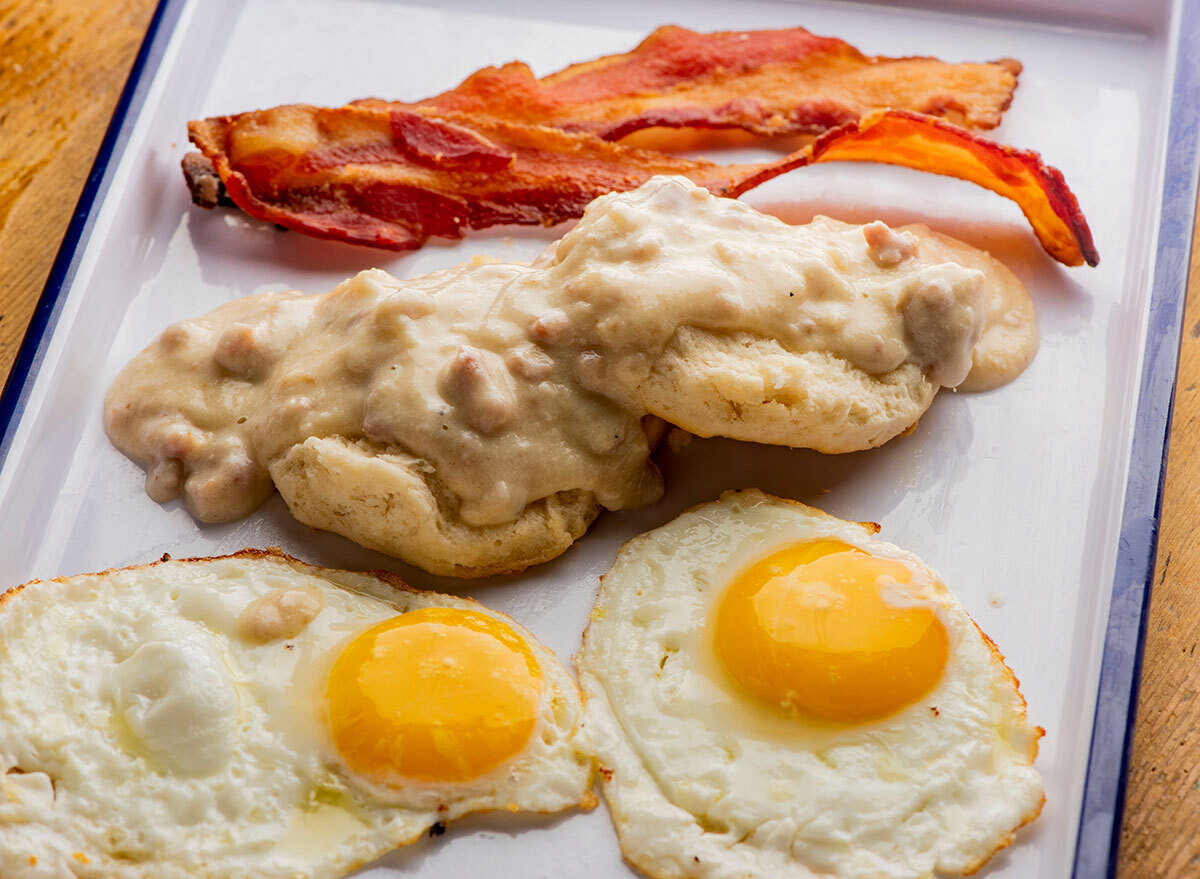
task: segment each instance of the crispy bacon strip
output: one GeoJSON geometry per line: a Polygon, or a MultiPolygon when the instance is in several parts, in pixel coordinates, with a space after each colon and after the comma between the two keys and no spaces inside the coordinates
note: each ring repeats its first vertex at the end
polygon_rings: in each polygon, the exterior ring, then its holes
{"type": "Polygon", "coordinates": [[[867,56],[840,39],[815,36],[803,28],[702,34],[674,25],[656,29],[631,52],[577,64],[538,80],[523,62],[481,69],[451,91],[413,104],[390,103],[371,98],[359,103],[365,106],[417,109],[439,115],[454,113],[591,133],[610,141],[647,127],[739,128],[760,135],[816,134],[856,120],[876,108],[895,108],[936,115],[969,127],[994,128],[1010,103],[1022,65],[1009,58],[990,63],[949,64],[934,58],[895,58],[867,56]]]}
{"type": "MultiPolygon", "coordinates": [[[[264,111],[189,123],[189,135],[213,164],[233,201],[249,215],[312,235],[397,250],[415,249],[433,235],[460,239],[466,230],[502,224],[549,225],[579,216],[590,200],[609,191],[633,189],[657,174],[684,174],[718,192],[731,186],[730,170],[716,164],[619,146],[590,135],[451,114],[442,119],[386,107],[354,106],[332,109],[293,104],[264,111]]],[[[758,170],[758,166],[747,166],[743,174],[758,170]]]]}
{"type": "MultiPolygon", "coordinates": [[[[967,180],[1014,201],[1021,209],[1047,253],[1064,264],[1097,266],[1099,259],[1089,227],[1075,197],[1058,169],[1045,165],[1039,154],[980,138],[946,122],[904,111],[876,111],[854,124],[823,135],[810,148],[813,162],[858,161],[887,163],[967,180]]],[[[762,182],[753,178],[745,180],[741,192],[762,182]]]]}
{"type": "Polygon", "coordinates": [[[717,194],[735,196],[789,170],[818,161],[882,161],[967,179],[1018,202],[1048,253],[1070,266],[1097,261],[1088,226],[1058,171],[1043,164],[1037,154],[996,144],[943,121],[904,111],[879,111],[827,133],[810,146],[770,163],[726,166],[617,145],[588,134],[449,113],[442,118],[407,109],[367,105],[328,109],[294,105],[189,124],[189,136],[211,161],[234,202],[252,216],[316,236],[399,250],[417,248],[433,235],[459,239],[466,230],[506,223],[549,225],[579,215],[592,199],[609,191],[633,189],[656,174],[682,174],[717,194]]]}

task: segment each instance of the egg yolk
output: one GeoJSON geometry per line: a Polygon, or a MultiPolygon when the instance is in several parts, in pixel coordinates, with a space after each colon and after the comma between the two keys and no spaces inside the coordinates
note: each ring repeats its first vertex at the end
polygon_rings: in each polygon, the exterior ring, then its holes
{"type": "Polygon", "coordinates": [[[541,698],[541,670],[527,642],[507,625],[483,613],[460,608],[426,608],[405,613],[362,632],[345,647],[331,669],[326,692],[331,733],[339,753],[352,770],[378,783],[401,787],[406,781],[461,782],[481,776],[521,752],[535,729],[541,698]]]}
{"type": "Polygon", "coordinates": [[[752,565],[733,582],[716,609],[713,630],[716,651],[729,675],[753,694],[789,712],[802,712],[835,721],[862,721],[881,718],[918,699],[939,681],[948,657],[948,636],[943,624],[929,607],[904,603],[903,585],[911,581],[911,571],[898,561],[876,557],[836,540],[822,540],[791,546],[752,565]]]}

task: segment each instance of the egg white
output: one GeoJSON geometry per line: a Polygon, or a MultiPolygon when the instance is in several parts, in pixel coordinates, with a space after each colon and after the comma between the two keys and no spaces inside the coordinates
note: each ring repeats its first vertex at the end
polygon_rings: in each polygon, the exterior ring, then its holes
{"type": "Polygon", "coordinates": [[[229,557],[171,562],[25,585],[0,597],[0,876],[10,879],[74,876],[215,879],[219,877],[334,877],[418,837],[430,827],[472,811],[494,809],[552,811],[591,803],[592,760],[581,752],[576,734],[581,708],[578,691],[558,659],[515,622],[470,600],[408,589],[396,578],[315,568],[277,553],[245,552],[229,557]],[[429,605],[468,608],[496,616],[528,641],[542,671],[542,698],[538,723],[523,753],[487,774],[466,782],[383,789],[347,770],[333,748],[325,723],[324,681],[335,656],[354,635],[399,613],[429,605]],[[321,612],[295,637],[257,644],[237,636],[237,618],[250,602],[279,588],[318,588],[324,600],[321,612]]]}
{"type": "Polygon", "coordinates": [[[729,492],[626,544],[604,577],[577,663],[586,699],[584,726],[599,759],[605,793],[626,858],[654,877],[886,877],[892,879],[972,872],[1012,839],[1014,830],[1038,815],[1043,802],[1042,780],[1032,765],[1042,731],[1029,723],[1015,679],[1001,657],[934,573],[913,555],[874,538],[872,529],[757,491],[729,492]],[[950,651],[943,677],[926,696],[882,720],[859,724],[826,722],[784,715],[744,691],[726,674],[713,650],[708,620],[725,589],[751,564],[791,544],[832,538],[910,567],[915,603],[932,607],[949,634],[950,651]]]}

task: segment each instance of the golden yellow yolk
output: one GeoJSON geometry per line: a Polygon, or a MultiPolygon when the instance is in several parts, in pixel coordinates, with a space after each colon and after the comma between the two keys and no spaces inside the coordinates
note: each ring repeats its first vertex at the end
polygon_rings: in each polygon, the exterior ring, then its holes
{"type": "Polygon", "coordinates": [[[504,623],[478,611],[454,608],[426,608],[405,613],[362,632],[345,647],[332,666],[326,691],[332,740],[350,769],[380,784],[399,786],[408,781],[458,782],[476,778],[521,752],[533,732],[540,708],[541,670],[527,642],[504,623]]]}
{"type": "Polygon", "coordinates": [[[945,666],[949,650],[947,630],[929,607],[902,605],[902,585],[911,581],[911,571],[899,561],[875,557],[836,540],[822,540],[791,546],[752,565],[733,582],[716,609],[714,627],[715,650],[731,677],[752,693],[778,707],[839,721],[862,721],[883,717],[918,699],[938,682],[945,666]],[[880,588],[890,583],[894,598],[888,604],[880,588]]]}

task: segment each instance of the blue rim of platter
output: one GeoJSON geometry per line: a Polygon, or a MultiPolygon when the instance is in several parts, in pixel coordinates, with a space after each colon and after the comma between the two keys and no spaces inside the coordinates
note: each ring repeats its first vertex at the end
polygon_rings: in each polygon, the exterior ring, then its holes
{"type": "MultiPolygon", "coordinates": [[[[1157,540],[1197,195],[1197,158],[1200,141],[1200,2],[1183,0],[1180,15],[1157,249],[1130,464],[1080,820],[1072,879],[1096,879],[1115,876],[1128,764],[1131,750],[1157,540]]],[[[119,157],[137,119],[186,0],[159,0],[71,219],[0,398],[0,467],[4,461],[61,308],[62,295],[70,286],[95,218],[95,210],[106,192],[119,157]]]]}
{"type": "Polygon", "coordinates": [[[1127,781],[1155,563],[1166,461],[1189,271],[1197,194],[1197,157],[1200,140],[1200,2],[1185,0],[1180,5],[1163,186],[1152,290],[1128,478],[1075,855],[1073,879],[1115,878],[1127,781]]]}

